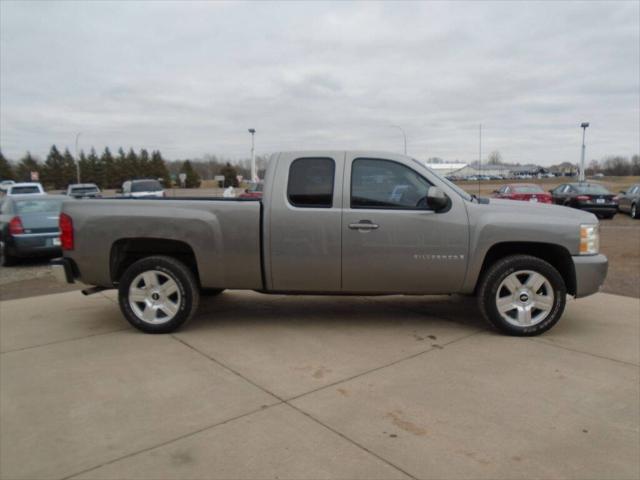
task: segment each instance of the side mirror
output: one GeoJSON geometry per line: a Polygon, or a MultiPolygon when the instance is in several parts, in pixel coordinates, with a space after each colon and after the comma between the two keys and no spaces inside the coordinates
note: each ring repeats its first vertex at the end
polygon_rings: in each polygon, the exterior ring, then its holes
{"type": "Polygon", "coordinates": [[[626,191],[624,190],[620,190],[619,193],[622,194],[626,194],[626,191]]]}
{"type": "Polygon", "coordinates": [[[449,209],[451,205],[451,200],[440,188],[436,187],[429,187],[427,194],[426,201],[428,208],[432,210],[437,213],[445,211],[449,209]]]}

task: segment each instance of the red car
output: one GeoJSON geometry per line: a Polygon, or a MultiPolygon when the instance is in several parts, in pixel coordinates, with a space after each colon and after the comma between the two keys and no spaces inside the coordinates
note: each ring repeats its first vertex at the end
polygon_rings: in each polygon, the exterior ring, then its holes
{"type": "Polygon", "coordinates": [[[554,202],[550,193],[544,191],[540,186],[533,184],[508,184],[503,186],[498,190],[494,191],[494,198],[498,198],[516,200],[533,202],[546,203],[550,204],[554,202]]]}

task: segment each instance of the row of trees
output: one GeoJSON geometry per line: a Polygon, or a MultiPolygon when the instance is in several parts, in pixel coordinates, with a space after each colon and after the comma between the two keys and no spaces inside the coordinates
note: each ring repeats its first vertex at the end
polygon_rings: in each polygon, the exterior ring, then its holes
{"type": "MultiPolygon", "coordinates": [[[[82,183],[95,183],[102,188],[119,188],[125,180],[136,178],[153,178],[162,179],[166,187],[172,184],[166,162],[159,151],[154,151],[150,153],[144,149],[137,152],[131,149],[126,153],[121,147],[115,156],[107,146],[100,156],[92,147],[88,155],[81,151],[78,159],[74,158],[67,148],[62,154],[54,144],[43,163],[27,152],[25,156],[16,163],[10,162],[0,153],[0,178],[21,181],[31,181],[31,172],[37,172],[40,180],[47,187],[57,189],[64,189],[68,185],[77,181],[77,168],[79,164],[82,183]]],[[[191,183],[200,185],[197,173],[191,172],[191,183]]],[[[190,168],[182,163],[181,168],[190,168]]]]}
{"type": "MultiPolygon", "coordinates": [[[[238,186],[238,175],[248,179],[250,175],[250,159],[245,159],[235,163],[213,155],[206,155],[202,158],[170,161],[166,161],[158,150],[150,153],[144,149],[137,152],[132,149],[126,152],[121,147],[114,156],[108,147],[99,156],[93,148],[86,155],[83,150],[76,160],[67,148],[62,153],[54,144],[43,162],[28,152],[18,161],[9,161],[0,153],[0,180],[10,179],[20,181],[31,181],[31,172],[37,172],[42,183],[49,188],[62,189],[71,183],[76,183],[76,162],[79,162],[81,177],[83,183],[96,183],[102,188],[119,188],[125,180],[135,178],[161,178],[167,187],[177,182],[181,172],[186,174],[186,188],[199,188],[202,179],[212,180],[219,176],[224,176],[224,186],[238,186]]],[[[268,156],[257,156],[258,177],[263,178],[268,160],[268,156]]]]}
{"type": "Polygon", "coordinates": [[[616,156],[608,157],[602,160],[592,160],[586,169],[586,175],[593,175],[597,173],[602,173],[608,176],[625,176],[632,175],[636,176],[640,175],[640,155],[633,155],[630,160],[628,157],[616,156]]]}

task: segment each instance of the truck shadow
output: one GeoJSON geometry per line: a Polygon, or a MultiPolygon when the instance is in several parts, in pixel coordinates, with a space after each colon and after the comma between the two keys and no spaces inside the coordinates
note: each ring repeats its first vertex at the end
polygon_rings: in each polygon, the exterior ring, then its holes
{"type": "Polygon", "coordinates": [[[376,325],[381,326],[400,322],[425,325],[430,322],[458,324],[472,329],[490,330],[476,306],[475,298],[460,296],[342,296],[266,295],[253,292],[227,291],[216,297],[202,297],[198,313],[184,329],[193,330],[231,325],[249,326],[271,322],[284,323],[292,325],[301,324],[321,324],[327,327],[351,325],[356,326],[376,325]]]}

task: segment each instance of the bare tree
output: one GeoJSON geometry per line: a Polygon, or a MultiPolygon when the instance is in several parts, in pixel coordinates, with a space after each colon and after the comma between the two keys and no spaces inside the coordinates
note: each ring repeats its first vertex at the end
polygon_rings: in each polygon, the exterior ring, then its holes
{"type": "Polygon", "coordinates": [[[487,163],[491,165],[499,165],[503,163],[502,158],[502,157],[499,151],[496,150],[491,152],[488,158],[488,162],[487,163]]]}

